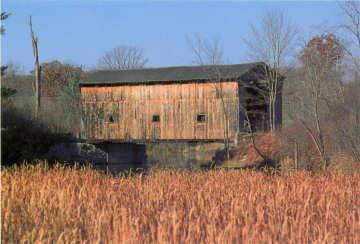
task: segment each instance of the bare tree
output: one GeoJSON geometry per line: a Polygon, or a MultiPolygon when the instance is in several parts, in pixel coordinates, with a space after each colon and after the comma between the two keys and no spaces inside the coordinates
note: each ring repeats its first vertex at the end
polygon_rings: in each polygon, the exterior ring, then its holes
{"type": "Polygon", "coordinates": [[[99,65],[98,65],[100,69],[117,70],[123,70],[139,68],[143,68],[149,60],[144,57],[144,53],[143,49],[135,46],[120,45],[105,53],[105,55],[99,59],[99,65]]]}
{"type": "Polygon", "coordinates": [[[200,34],[196,34],[192,37],[188,36],[186,37],[188,45],[193,55],[192,63],[199,65],[204,66],[204,71],[208,73],[209,79],[212,83],[216,93],[220,97],[222,106],[222,110],[224,115],[225,128],[224,133],[224,147],[227,159],[231,158],[230,157],[230,151],[229,153],[230,141],[229,134],[230,112],[228,107],[224,99],[226,95],[223,89],[221,81],[222,75],[217,65],[224,64],[223,55],[224,53],[222,44],[219,37],[215,37],[207,39],[200,36],[200,34]]]}
{"type": "Polygon", "coordinates": [[[335,112],[334,104],[337,104],[337,100],[340,96],[342,84],[339,74],[341,73],[338,69],[343,57],[343,51],[340,43],[334,34],[325,34],[314,37],[305,44],[300,55],[302,65],[300,69],[301,71],[295,85],[297,88],[292,97],[298,109],[292,116],[301,123],[311,138],[323,164],[326,168],[329,164],[329,155],[326,146],[326,137],[329,133],[325,133],[326,120],[326,116],[335,112]]]}
{"type": "Polygon", "coordinates": [[[199,33],[193,35],[193,37],[189,36],[186,37],[187,42],[190,49],[193,55],[192,63],[199,65],[217,65],[225,63],[224,60],[224,55],[223,46],[221,40],[219,36],[215,36],[212,38],[206,38],[202,37],[199,33]]]}
{"type": "Polygon", "coordinates": [[[34,34],[32,26],[32,16],[30,16],[29,22],[30,28],[30,32],[32,41],[33,53],[34,55],[35,71],[35,118],[38,118],[40,113],[41,105],[41,92],[40,88],[41,80],[41,72],[39,63],[38,50],[38,37],[34,34]]]}
{"type": "Polygon", "coordinates": [[[334,91],[337,91],[337,95],[334,100],[334,98],[325,100],[330,111],[331,111],[327,117],[334,135],[335,139],[336,147],[343,152],[345,151],[349,153],[360,163],[360,96],[359,98],[360,90],[360,84],[358,79],[354,81],[346,82],[341,88],[334,91]]]}
{"type": "Polygon", "coordinates": [[[265,12],[261,19],[260,25],[258,28],[253,25],[250,26],[252,35],[249,39],[243,39],[248,49],[248,54],[253,61],[260,61],[265,63],[264,67],[266,76],[267,90],[264,95],[268,104],[269,120],[270,130],[273,131],[276,129],[276,102],[278,97],[278,93],[282,78],[279,71],[284,72],[285,67],[289,66],[289,58],[294,50],[294,47],[298,32],[298,28],[288,20],[285,19],[283,12],[273,9],[265,12]]]}
{"type": "Polygon", "coordinates": [[[343,52],[344,52],[344,59],[349,58],[351,61],[349,67],[344,67],[348,64],[344,62],[338,67],[342,68],[341,72],[345,74],[344,77],[337,77],[336,86],[331,90],[337,93],[328,93],[334,95],[326,100],[327,105],[333,112],[333,114],[342,114],[342,116],[330,116],[329,120],[332,124],[332,128],[337,135],[338,144],[343,144],[338,146],[342,147],[348,151],[359,161],[360,159],[360,147],[358,146],[360,142],[360,128],[359,124],[360,120],[360,106],[358,96],[353,94],[358,94],[360,86],[360,81],[359,77],[360,69],[360,2],[355,0],[347,0],[343,1],[338,1],[338,5],[346,19],[345,22],[335,26],[335,31],[343,31],[338,33],[338,36],[342,36],[344,38],[340,44],[343,52]],[[353,77],[348,76],[352,71],[353,77]]]}
{"type": "Polygon", "coordinates": [[[350,34],[350,38],[353,40],[349,43],[355,43],[355,47],[352,45],[343,45],[343,48],[347,55],[351,58],[354,65],[358,72],[360,72],[359,54],[360,50],[360,6],[359,1],[350,0],[340,1],[339,6],[347,19],[347,23],[339,24],[340,29],[345,30],[346,33],[350,34]]]}

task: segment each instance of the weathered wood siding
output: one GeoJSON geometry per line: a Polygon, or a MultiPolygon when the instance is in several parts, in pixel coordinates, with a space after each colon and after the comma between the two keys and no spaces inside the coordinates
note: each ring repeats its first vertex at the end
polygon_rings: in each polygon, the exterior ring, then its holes
{"type": "Polygon", "coordinates": [[[221,94],[225,102],[225,108],[229,115],[229,136],[234,137],[239,127],[239,109],[238,86],[237,82],[225,82],[221,83],[160,84],[146,85],[128,85],[108,87],[81,87],[83,103],[84,119],[86,133],[88,139],[121,140],[136,140],[159,139],[164,140],[223,139],[225,128],[224,112],[221,99],[221,94]],[[206,122],[198,122],[196,117],[200,114],[205,114],[206,122]],[[160,122],[152,122],[153,115],[160,115],[160,122]],[[109,121],[112,115],[114,122],[109,121]],[[215,84],[219,89],[214,89],[215,84]]]}

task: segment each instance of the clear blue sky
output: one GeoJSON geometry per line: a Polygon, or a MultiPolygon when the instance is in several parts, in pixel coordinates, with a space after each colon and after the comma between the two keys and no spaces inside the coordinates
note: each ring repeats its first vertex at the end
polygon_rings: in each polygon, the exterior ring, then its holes
{"type": "Polygon", "coordinates": [[[41,63],[55,60],[66,61],[91,67],[97,64],[99,58],[107,51],[120,44],[134,45],[144,48],[145,54],[149,59],[148,67],[154,67],[184,65],[191,65],[192,55],[188,47],[185,36],[198,33],[204,36],[219,36],[223,42],[226,59],[233,63],[239,63],[247,61],[242,37],[247,37],[250,33],[249,24],[258,24],[260,16],[266,9],[274,7],[282,9],[287,17],[299,25],[302,32],[306,35],[311,31],[312,26],[326,23],[332,25],[342,21],[341,11],[335,1],[268,1],[264,2],[254,1],[249,2],[243,1],[150,1],[80,0],[2,0],[2,12],[6,11],[12,14],[3,24],[7,31],[2,37],[1,52],[2,64],[12,61],[19,63],[28,71],[33,68],[33,57],[29,27],[29,15],[33,15],[33,27],[35,34],[39,36],[39,55],[41,63]]]}

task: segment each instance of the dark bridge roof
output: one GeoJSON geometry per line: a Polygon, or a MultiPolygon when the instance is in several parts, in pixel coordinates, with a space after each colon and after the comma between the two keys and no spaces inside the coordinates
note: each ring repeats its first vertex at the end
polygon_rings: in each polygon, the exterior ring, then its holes
{"type": "Polygon", "coordinates": [[[101,85],[126,84],[149,83],[169,83],[183,81],[222,79],[238,78],[255,67],[260,65],[264,65],[264,63],[256,62],[258,63],[235,64],[231,65],[217,65],[195,66],[182,66],[172,67],[152,68],[125,70],[103,70],[90,73],[84,80],[80,81],[80,85],[101,85]]]}

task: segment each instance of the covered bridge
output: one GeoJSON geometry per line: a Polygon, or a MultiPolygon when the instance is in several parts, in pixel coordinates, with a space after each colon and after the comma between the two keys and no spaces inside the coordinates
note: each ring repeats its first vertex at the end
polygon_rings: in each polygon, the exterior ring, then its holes
{"type": "MultiPolygon", "coordinates": [[[[146,141],[150,140],[169,141],[175,140],[194,141],[209,141],[224,140],[227,129],[229,138],[233,138],[246,129],[246,123],[244,109],[248,111],[252,127],[256,130],[268,130],[268,107],[266,97],[265,67],[264,63],[249,63],[245,64],[200,66],[188,66],[138,69],[117,71],[106,70],[90,73],[87,78],[80,82],[83,110],[84,135],[88,140],[109,141],[146,141]]],[[[281,93],[280,92],[276,103],[277,111],[276,122],[279,126],[282,122],[281,108],[282,104],[281,93]]]]}

